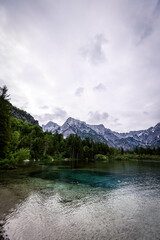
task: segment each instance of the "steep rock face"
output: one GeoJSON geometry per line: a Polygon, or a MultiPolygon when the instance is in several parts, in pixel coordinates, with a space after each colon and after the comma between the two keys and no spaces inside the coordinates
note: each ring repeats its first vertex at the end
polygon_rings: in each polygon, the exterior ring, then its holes
{"type": "Polygon", "coordinates": [[[42,125],[42,129],[44,132],[48,131],[53,133],[53,134],[61,127],[59,125],[51,121],[49,121],[46,125],[42,125]]]}
{"type": "Polygon", "coordinates": [[[148,128],[150,129],[139,131],[131,131],[130,134],[132,134],[132,135],[135,139],[139,141],[143,144],[147,146],[152,146],[150,147],[158,146],[160,142],[160,124],[159,122],[156,126],[152,127],[148,128]]]}
{"type": "Polygon", "coordinates": [[[32,116],[28,113],[25,111],[13,106],[14,105],[10,104],[11,110],[11,112],[12,116],[21,120],[24,122],[27,122],[37,126],[39,125],[38,121],[33,118],[33,116],[32,116]]]}
{"type": "Polygon", "coordinates": [[[59,133],[63,134],[64,137],[67,137],[72,134],[76,134],[80,136],[83,140],[84,139],[87,137],[88,137],[96,141],[103,142],[106,140],[102,138],[104,137],[98,134],[88,125],[85,122],[74,119],[70,117],[67,120],[62,126],[59,131],[59,133]]]}
{"type": "Polygon", "coordinates": [[[160,146],[160,123],[159,123],[154,127],[152,127],[146,130],[136,131],[131,131],[127,133],[118,133],[106,128],[102,124],[98,125],[89,125],[82,121],[80,121],[70,117],[66,121],[61,127],[55,123],[51,122],[47,124],[42,126],[44,131],[48,130],[52,132],[53,133],[57,132],[62,134],[65,138],[69,136],[71,134],[77,134],[83,139],[87,137],[94,140],[95,141],[101,142],[105,142],[110,146],[117,148],[121,148],[122,147],[126,150],[130,150],[135,148],[136,146],[139,147],[155,147],[160,146]]]}

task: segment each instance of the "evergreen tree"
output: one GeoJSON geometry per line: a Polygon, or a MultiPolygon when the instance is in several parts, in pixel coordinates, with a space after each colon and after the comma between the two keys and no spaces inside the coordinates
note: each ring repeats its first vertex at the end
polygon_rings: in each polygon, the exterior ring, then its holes
{"type": "Polygon", "coordinates": [[[6,158],[9,151],[10,140],[11,136],[10,118],[11,115],[10,106],[8,99],[9,101],[9,96],[7,93],[8,90],[6,86],[2,86],[4,87],[0,87],[0,159],[2,159],[6,158]]]}

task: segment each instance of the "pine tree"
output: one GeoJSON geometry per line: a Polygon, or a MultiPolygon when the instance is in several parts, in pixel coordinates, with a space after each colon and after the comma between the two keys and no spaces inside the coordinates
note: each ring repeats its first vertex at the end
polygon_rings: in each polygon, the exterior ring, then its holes
{"type": "Polygon", "coordinates": [[[6,158],[9,151],[10,140],[11,136],[10,118],[11,115],[10,104],[8,100],[9,100],[9,96],[7,93],[8,90],[6,86],[2,86],[4,87],[0,87],[0,159],[2,159],[6,158]]]}

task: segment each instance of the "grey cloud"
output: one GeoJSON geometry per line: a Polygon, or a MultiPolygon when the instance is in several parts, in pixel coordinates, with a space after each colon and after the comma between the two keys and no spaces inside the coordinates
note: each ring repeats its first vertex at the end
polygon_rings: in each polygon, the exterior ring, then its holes
{"type": "Polygon", "coordinates": [[[48,114],[36,115],[38,114],[33,114],[34,118],[38,120],[40,122],[44,123],[44,122],[52,120],[53,116],[53,114],[46,113],[48,114]]]}
{"type": "Polygon", "coordinates": [[[146,19],[144,18],[145,19],[141,19],[141,21],[137,23],[136,29],[140,36],[140,38],[137,44],[137,45],[141,44],[141,42],[147,38],[152,34],[154,30],[154,26],[155,20],[159,17],[160,13],[160,0],[158,0],[154,9],[153,12],[150,13],[150,17],[149,15],[146,22],[146,19]]]}
{"type": "Polygon", "coordinates": [[[158,17],[160,14],[160,0],[158,0],[154,10],[153,12],[153,16],[158,17]]]}
{"type": "Polygon", "coordinates": [[[143,112],[144,115],[148,115],[149,113],[146,111],[143,112]]]}
{"type": "Polygon", "coordinates": [[[156,120],[154,121],[160,122],[160,111],[157,111],[157,110],[159,106],[157,105],[155,105],[150,111],[151,114],[150,115],[156,120]]]}
{"type": "MultiPolygon", "coordinates": [[[[51,120],[56,121],[65,116],[65,113],[54,109],[50,112],[51,107],[61,106],[69,112],[83,120],[94,116],[102,121],[105,117],[105,108],[111,114],[116,114],[124,126],[117,128],[118,122],[115,122],[110,115],[106,120],[108,127],[113,123],[116,129],[140,129],[150,125],[160,119],[159,102],[159,94],[158,90],[160,70],[159,66],[160,58],[159,52],[160,48],[160,39],[159,30],[160,20],[159,16],[160,10],[160,0],[151,0],[135,1],[131,0],[117,1],[108,0],[96,1],[85,0],[79,1],[70,0],[66,2],[65,0],[56,1],[46,0],[30,0],[26,1],[22,0],[0,0],[0,67],[1,65],[0,77],[7,86],[10,94],[12,103],[18,107],[20,107],[28,101],[27,111],[36,115],[45,114],[41,118],[47,121],[51,120]],[[75,98],[79,99],[87,88],[91,88],[87,93],[87,101],[82,101],[75,109],[75,98]],[[73,92],[70,96],[71,87],[80,82],[86,86],[84,90],[74,88],[73,92]],[[103,89],[104,79],[108,79],[106,87],[107,95],[103,89]],[[103,94],[104,99],[96,98],[94,93],[99,94],[103,94]],[[74,54],[80,49],[81,58],[74,54]],[[49,101],[52,106],[47,109],[42,105],[48,105],[49,101]],[[153,102],[152,106],[144,107],[146,103],[149,103],[153,102]],[[111,44],[107,44],[107,35],[111,44]],[[127,112],[131,116],[126,116],[123,112],[127,112]],[[108,66],[104,63],[109,59],[108,66]],[[154,103],[156,98],[158,98],[158,103],[154,103]],[[88,111],[94,111],[88,116],[88,111]],[[146,111],[150,114],[147,115],[142,111],[146,111]],[[137,111],[137,103],[138,101],[139,111],[137,111]],[[138,47],[134,48],[138,41],[138,47]],[[99,65],[101,69],[94,67],[99,65]],[[91,78],[94,82],[91,86],[91,78]],[[98,35],[95,33],[103,33],[98,35]]],[[[78,85],[79,88],[84,85],[78,85]]]]}
{"type": "Polygon", "coordinates": [[[43,87],[45,79],[45,78],[43,74],[40,69],[39,69],[35,66],[31,64],[27,64],[24,68],[23,71],[20,76],[21,76],[22,79],[31,85],[35,85],[38,86],[42,85],[43,87]]]}
{"type": "Polygon", "coordinates": [[[45,105],[40,107],[42,108],[40,109],[49,109],[49,107],[45,105]]]}
{"type": "Polygon", "coordinates": [[[77,89],[75,93],[76,96],[81,96],[84,91],[84,88],[80,87],[78,88],[77,89]]]}
{"type": "Polygon", "coordinates": [[[60,108],[55,108],[54,111],[54,113],[48,113],[40,115],[34,115],[35,117],[36,118],[41,122],[51,121],[62,120],[66,119],[68,115],[66,111],[60,108]]]}
{"type": "Polygon", "coordinates": [[[116,123],[120,120],[117,118],[113,119],[114,122],[116,123]]]}
{"type": "Polygon", "coordinates": [[[100,35],[96,35],[92,41],[87,45],[85,46],[81,49],[81,53],[82,57],[88,60],[93,64],[97,64],[105,62],[106,60],[105,54],[103,50],[103,45],[107,44],[107,42],[108,42],[103,34],[98,34],[100,35]]]}
{"type": "Polygon", "coordinates": [[[119,118],[115,118],[113,116],[110,120],[111,124],[109,125],[114,128],[118,126],[122,126],[122,123],[121,123],[119,118]]]}
{"type": "Polygon", "coordinates": [[[100,83],[92,89],[95,91],[105,91],[106,89],[105,85],[101,83],[100,83]]]}
{"type": "Polygon", "coordinates": [[[147,26],[147,24],[143,24],[143,26],[141,26],[140,33],[140,38],[137,44],[138,45],[144,40],[152,34],[153,30],[152,22],[151,24],[150,22],[147,26]]]}
{"type": "Polygon", "coordinates": [[[67,112],[65,110],[58,108],[56,108],[54,113],[53,116],[55,118],[63,119],[67,117],[67,112]]]}
{"type": "Polygon", "coordinates": [[[112,125],[110,126],[114,128],[118,126],[123,126],[123,124],[118,122],[114,123],[109,124],[112,125]]]}
{"type": "Polygon", "coordinates": [[[98,111],[92,112],[94,111],[91,111],[88,113],[89,117],[88,121],[91,122],[95,121],[93,122],[99,122],[100,123],[108,119],[109,118],[109,114],[107,112],[103,112],[101,113],[98,111]]]}

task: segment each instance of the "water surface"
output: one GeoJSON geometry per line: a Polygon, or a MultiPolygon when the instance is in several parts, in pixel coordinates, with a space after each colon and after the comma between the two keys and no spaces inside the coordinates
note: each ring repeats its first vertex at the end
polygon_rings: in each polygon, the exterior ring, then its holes
{"type": "Polygon", "coordinates": [[[98,163],[90,164],[72,169],[68,166],[48,167],[33,167],[5,172],[0,172],[0,232],[4,239],[17,240],[49,240],[58,239],[56,240],[84,239],[88,240],[93,239],[128,239],[160,239],[160,163],[132,161],[128,162],[124,162],[98,163]]]}

